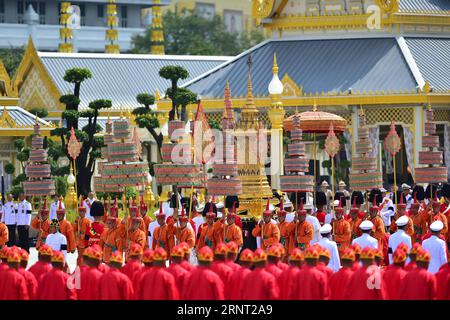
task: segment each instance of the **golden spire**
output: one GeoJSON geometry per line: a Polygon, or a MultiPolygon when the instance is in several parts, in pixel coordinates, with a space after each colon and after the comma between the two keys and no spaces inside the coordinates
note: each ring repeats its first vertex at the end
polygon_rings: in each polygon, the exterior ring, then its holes
{"type": "Polygon", "coordinates": [[[248,72],[247,91],[247,98],[246,102],[245,109],[256,109],[254,101],[253,92],[252,81],[251,76],[251,72],[252,58],[250,54],[247,62],[248,66],[248,72]]]}
{"type": "Polygon", "coordinates": [[[120,53],[120,49],[117,43],[118,39],[118,30],[116,29],[118,25],[117,10],[117,5],[115,4],[116,0],[108,0],[107,9],[107,25],[108,29],[106,30],[105,39],[110,42],[105,45],[105,53],[111,53],[116,54],[120,53]]]}
{"type": "Polygon", "coordinates": [[[155,92],[155,101],[159,101],[161,99],[161,95],[159,89],[157,88],[155,92]]]}
{"type": "Polygon", "coordinates": [[[275,52],[274,54],[273,68],[272,71],[273,69],[273,74],[278,74],[279,69],[277,63],[277,57],[275,52]]]}
{"type": "Polygon", "coordinates": [[[59,44],[58,49],[59,52],[69,53],[73,52],[73,46],[71,40],[73,37],[73,31],[70,26],[69,21],[71,18],[71,14],[69,11],[71,4],[70,2],[62,2],[60,12],[60,26],[61,26],[59,31],[61,43],[59,44]]]}
{"type": "Polygon", "coordinates": [[[314,100],[313,109],[314,112],[317,112],[318,111],[317,104],[316,100],[314,100]]]}
{"type": "Polygon", "coordinates": [[[152,15],[151,38],[151,46],[150,50],[151,54],[161,55],[165,54],[164,42],[163,19],[162,17],[161,2],[160,0],[154,0],[152,8],[152,15]]]}

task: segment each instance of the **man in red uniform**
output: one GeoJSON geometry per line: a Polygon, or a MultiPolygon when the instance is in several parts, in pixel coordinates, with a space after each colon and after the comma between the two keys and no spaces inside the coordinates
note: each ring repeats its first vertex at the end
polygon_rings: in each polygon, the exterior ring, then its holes
{"type": "Polygon", "coordinates": [[[0,257],[1,261],[0,266],[0,272],[8,269],[7,261],[8,251],[9,253],[9,249],[6,245],[2,247],[0,251],[0,257]]]}
{"type": "Polygon", "coordinates": [[[154,252],[152,249],[148,249],[146,250],[145,250],[142,257],[142,261],[144,265],[143,270],[142,268],[140,272],[134,274],[132,282],[133,287],[135,295],[135,298],[140,283],[141,283],[142,279],[146,273],[151,271],[153,267],[153,262],[154,252]]]}
{"type": "Polygon", "coordinates": [[[353,264],[352,269],[354,271],[360,267],[361,266],[360,257],[362,250],[361,246],[359,244],[355,243],[350,247],[354,250],[355,254],[355,260],[353,264]]]}
{"type": "Polygon", "coordinates": [[[405,267],[405,271],[409,271],[413,270],[417,268],[416,259],[418,251],[422,249],[422,247],[420,243],[416,242],[417,243],[414,243],[409,253],[409,257],[410,261],[405,267]]]}
{"type": "Polygon", "coordinates": [[[228,246],[224,243],[219,243],[216,247],[214,251],[214,261],[211,266],[211,270],[215,272],[221,279],[224,284],[224,285],[228,284],[231,276],[233,272],[232,268],[226,264],[226,257],[228,250],[228,246]]]}
{"type": "Polygon", "coordinates": [[[125,265],[121,268],[121,272],[128,276],[128,278],[132,281],[134,276],[136,272],[141,272],[141,271],[143,267],[141,263],[141,259],[143,254],[143,251],[142,246],[136,243],[133,243],[130,248],[129,252],[128,253],[128,260],[125,265]]]}
{"type": "Polygon", "coordinates": [[[227,244],[228,249],[226,257],[226,261],[225,263],[234,271],[236,271],[240,269],[240,265],[236,263],[235,262],[237,258],[239,252],[239,248],[237,244],[233,241],[229,242],[227,244]]]}
{"type": "Polygon", "coordinates": [[[244,280],[246,276],[252,272],[250,269],[253,263],[253,252],[249,249],[244,249],[241,253],[239,259],[240,267],[237,271],[232,274],[230,282],[227,286],[227,289],[225,294],[225,298],[229,300],[239,300],[241,295],[242,289],[243,280],[244,280]]]}
{"type": "Polygon", "coordinates": [[[284,270],[280,268],[278,264],[279,263],[281,258],[284,253],[284,248],[283,246],[273,245],[266,251],[267,255],[267,264],[265,268],[265,270],[273,275],[277,281],[284,270]]]}
{"type": "Polygon", "coordinates": [[[435,276],[436,276],[437,284],[437,299],[440,300],[450,300],[450,260],[447,264],[443,265],[435,276]]]}
{"type": "Polygon", "coordinates": [[[26,281],[22,274],[18,271],[20,266],[21,257],[20,256],[20,252],[18,248],[11,248],[8,250],[7,263],[9,268],[4,270],[0,272],[0,300],[28,300],[29,298],[27,286],[26,281]]]}
{"type": "Polygon", "coordinates": [[[393,265],[392,265],[384,271],[382,276],[386,294],[385,299],[388,300],[399,300],[399,288],[404,284],[404,279],[408,272],[404,268],[407,257],[406,251],[402,248],[397,247],[393,254],[393,265]]]}
{"type": "Polygon", "coordinates": [[[289,268],[283,271],[279,277],[278,281],[280,292],[280,300],[286,300],[288,299],[293,286],[293,280],[296,276],[299,271],[304,260],[304,256],[301,250],[297,248],[295,248],[289,257],[289,268]]]}
{"type": "Polygon", "coordinates": [[[307,248],[304,255],[305,263],[292,281],[293,281],[293,287],[289,294],[289,300],[324,300],[328,299],[329,295],[328,279],[324,273],[317,269],[317,265],[319,257],[318,246],[312,246],[307,248]]]}
{"type": "Polygon", "coordinates": [[[119,251],[115,251],[111,256],[109,263],[110,269],[104,274],[100,280],[100,300],[129,300],[133,299],[134,295],[133,286],[130,279],[124,274],[120,270],[123,264],[123,253],[119,251]]]}
{"type": "Polygon", "coordinates": [[[38,300],[76,300],[77,296],[75,288],[68,284],[73,282],[70,280],[71,276],[64,272],[65,268],[65,262],[63,253],[59,251],[55,251],[52,256],[51,261],[53,268],[47,274],[43,274],[39,282],[38,293],[38,300]]]}
{"type": "Polygon", "coordinates": [[[255,269],[245,277],[241,287],[242,290],[241,297],[242,300],[278,300],[280,295],[278,284],[276,278],[270,273],[266,270],[267,260],[267,256],[263,249],[259,248],[254,252],[254,259],[253,261],[255,269]]]}
{"type": "Polygon", "coordinates": [[[355,253],[353,249],[347,248],[342,252],[341,260],[342,268],[331,276],[329,283],[330,293],[330,300],[344,300],[346,292],[346,289],[351,278],[354,272],[352,268],[355,260],[355,253]]]}
{"type": "Polygon", "coordinates": [[[179,293],[181,293],[183,289],[184,285],[184,281],[186,280],[189,275],[189,273],[186,269],[181,266],[181,262],[182,262],[185,254],[184,250],[181,245],[176,245],[172,250],[170,258],[171,262],[167,270],[169,272],[174,276],[175,282],[179,293]]]}
{"type": "Polygon", "coordinates": [[[153,259],[153,267],[151,272],[148,272],[144,275],[136,293],[136,300],[179,300],[179,293],[176,285],[174,276],[166,268],[166,261],[168,257],[167,252],[162,248],[160,247],[155,249],[153,259]]]}
{"type": "Polygon", "coordinates": [[[224,283],[214,271],[210,270],[211,264],[213,262],[214,256],[213,252],[210,247],[205,246],[198,251],[197,254],[199,264],[198,267],[191,271],[190,275],[185,282],[183,291],[181,296],[183,300],[224,300],[224,283]]]}
{"type": "Polygon", "coordinates": [[[420,249],[417,254],[416,262],[417,264],[417,268],[410,271],[408,273],[405,277],[403,282],[399,290],[399,300],[432,300],[436,299],[437,288],[436,279],[435,275],[427,271],[429,263],[431,258],[429,252],[423,249],[420,249]]]}
{"type": "Polygon", "coordinates": [[[38,262],[31,266],[28,271],[30,271],[35,277],[38,282],[38,286],[39,284],[41,275],[48,273],[52,268],[51,264],[51,258],[53,254],[53,251],[51,247],[45,244],[40,246],[38,256],[38,262]]]}
{"type": "Polygon", "coordinates": [[[94,222],[92,222],[90,227],[87,232],[86,237],[88,241],[88,246],[91,246],[95,244],[99,244],[101,236],[105,228],[103,223],[103,219],[105,211],[103,204],[99,201],[95,201],[91,204],[90,211],[90,215],[94,218],[94,222]]]}
{"type": "Polygon", "coordinates": [[[333,269],[329,268],[328,265],[330,261],[331,257],[330,251],[326,248],[317,245],[317,249],[319,252],[319,260],[317,265],[317,269],[323,272],[326,276],[328,281],[329,281],[333,273],[333,269]]]}
{"type": "Polygon", "coordinates": [[[191,271],[196,268],[195,267],[194,265],[190,264],[191,249],[188,244],[183,242],[178,245],[183,249],[184,253],[184,257],[180,264],[182,267],[188,271],[191,271]]]}
{"type": "Polygon", "coordinates": [[[85,263],[86,267],[81,270],[80,282],[80,286],[77,291],[78,300],[98,300],[100,296],[100,280],[103,274],[98,268],[98,267],[102,260],[102,249],[96,245],[91,247],[86,248],[84,252],[83,262],[85,263]]]}
{"type": "Polygon", "coordinates": [[[350,212],[350,218],[349,220],[351,232],[351,240],[353,240],[361,236],[362,234],[361,230],[359,227],[362,221],[362,220],[359,216],[360,209],[356,206],[356,197],[354,197],[352,209],[351,207],[350,212]]]}
{"type": "Polygon", "coordinates": [[[38,284],[36,279],[34,275],[30,272],[26,270],[28,264],[29,256],[28,252],[24,249],[20,249],[20,255],[21,257],[20,266],[18,270],[19,272],[25,279],[28,291],[28,295],[30,300],[33,300],[37,298],[37,292],[38,284]]]}
{"type": "Polygon", "coordinates": [[[355,271],[352,276],[346,289],[347,290],[345,298],[351,300],[384,300],[384,294],[381,273],[378,267],[374,265],[375,252],[373,248],[367,247],[362,250],[360,258],[362,266],[355,271]]]}

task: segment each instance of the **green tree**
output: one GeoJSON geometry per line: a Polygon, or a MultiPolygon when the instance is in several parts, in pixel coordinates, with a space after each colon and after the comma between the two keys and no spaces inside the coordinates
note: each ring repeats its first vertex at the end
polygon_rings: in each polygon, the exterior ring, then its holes
{"type": "MultiPolygon", "coordinates": [[[[261,31],[257,29],[251,31],[250,34],[243,33],[241,34],[228,32],[221,17],[217,15],[211,20],[202,17],[198,15],[192,10],[183,10],[177,14],[169,10],[163,15],[163,19],[165,42],[165,50],[166,54],[212,55],[227,55],[234,56],[259,43],[265,39],[261,31]]],[[[151,46],[151,27],[143,34],[133,37],[133,48],[130,52],[137,53],[148,53],[151,46]]]]}
{"type": "MultiPolygon", "coordinates": [[[[52,135],[59,136],[61,140],[61,144],[57,146],[53,144],[49,154],[53,162],[52,171],[60,175],[68,174],[68,167],[62,170],[58,170],[55,165],[58,158],[63,154],[70,159],[67,149],[67,143],[70,136],[70,129],[74,128],[76,137],[82,144],[81,152],[76,160],[77,188],[79,194],[87,195],[90,190],[91,182],[95,167],[96,159],[101,158],[101,149],[104,145],[103,137],[95,135],[101,131],[101,128],[97,122],[100,110],[111,108],[112,104],[111,100],[101,99],[90,102],[87,110],[79,111],[80,95],[81,84],[86,80],[92,77],[92,73],[88,69],[74,68],[66,71],[64,78],[65,81],[74,84],[74,94],[61,96],[60,101],[66,105],[66,109],[62,114],[62,120],[66,121],[67,125],[62,128],[57,128],[52,131],[52,135]],[[79,130],[78,121],[80,117],[87,119],[88,124],[79,130]]],[[[50,140],[46,141],[51,144],[50,140]]]]}
{"type": "Polygon", "coordinates": [[[12,47],[8,48],[4,48],[0,49],[0,60],[2,60],[5,67],[10,77],[12,78],[16,71],[23,57],[25,51],[24,47],[12,47]]]}

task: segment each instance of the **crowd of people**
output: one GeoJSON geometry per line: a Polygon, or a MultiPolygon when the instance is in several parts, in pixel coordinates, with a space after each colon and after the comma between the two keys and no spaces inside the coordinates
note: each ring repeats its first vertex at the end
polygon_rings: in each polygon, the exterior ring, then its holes
{"type": "Polygon", "coordinates": [[[439,195],[431,190],[423,190],[403,184],[401,192],[395,195],[384,189],[376,190],[365,196],[356,192],[346,194],[342,188],[331,199],[324,183],[324,190],[317,192],[313,202],[309,196],[301,197],[296,209],[290,199],[283,194],[277,209],[268,199],[264,212],[251,231],[243,230],[242,221],[236,211],[236,200],[230,206],[209,197],[204,204],[194,197],[193,213],[187,214],[184,205],[170,205],[172,200],[161,202],[153,221],[142,198],[138,206],[134,200],[130,201],[124,218],[120,220],[117,200],[112,204],[103,203],[90,196],[88,201],[81,201],[75,223],[65,220],[65,211],[61,199],[55,198],[55,211],[53,220],[45,202],[33,220],[27,209],[3,205],[0,227],[0,299],[105,299],[209,300],[220,299],[242,300],[267,299],[317,300],[332,299],[392,300],[403,299],[450,299],[450,265],[448,261],[448,218],[450,211],[450,185],[444,185],[439,195]],[[38,231],[36,246],[40,261],[28,267],[28,248],[21,240],[17,248],[8,235],[14,215],[17,228],[20,214],[30,215],[29,225],[38,231]],[[67,264],[67,254],[76,252],[78,256],[76,269],[71,271],[67,264]],[[243,244],[248,237],[256,238],[256,249],[252,250],[243,244]]]}

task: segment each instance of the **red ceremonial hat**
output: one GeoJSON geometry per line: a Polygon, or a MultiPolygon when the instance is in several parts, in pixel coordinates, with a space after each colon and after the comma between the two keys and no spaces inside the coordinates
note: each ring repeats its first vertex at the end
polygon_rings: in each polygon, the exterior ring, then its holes
{"type": "Polygon", "coordinates": [[[410,251],[410,254],[417,254],[419,251],[420,249],[421,251],[422,247],[420,243],[416,242],[417,243],[414,243],[410,251]]]}
{"type": "Polygon", "coordinates": [[[304,260],[304,256],[302,251],[298,248],[294,248],[289,257],[289,260],[292,261],[302,261],[304,260]]]}
{"type": "Polygon", "coordinates": [[[284,215],[285,217],[287,213],[284,209],[284,206],[283,197],[281,197],[279,210],[277,215],[280,216],[284,217],[284,215]]]}
{"type": "Polygon", "coordinates": [[[88,253],[88,257],[92,259],[101,261],[102,259],[102,251],[97,245],[96,247],[92,246],[88,253]]]}
{"type": "Polygon", "coordinates": [[[398,208],[406,208],[406,204],[404,203],[402,194],[400,194],[399,204],[398,202],[397,207],[398,208]]]}
{"type": "Polygon", "coordinates": [[[282,250],[277,246],[273,245],[272,246],[268,248],[267,253],[268,256],[271,256],[281,258],[282,254],[282,250]]]}
{"type": "Polygon", "coordinates": [[[359,212],[359,208],[357,208],[356,203],[356,198],[358,197],[354,196],[353,199],[353,205],[350,211],[352,213],[357,213],[359,212]]]}
{"type": "Polygon", "coordinates": [[[153,262],[154,254],[154,250],[150,249],[146,249],[143,254],[142,261],[144,263],[149,263],[153,262]]]}
{"type": "Polygon", "coordinates": [[[214,252],[215,255],[226,255],[228,251],[228,248],[226,244],[222,242],[215,247],[214,252]]]}
{"type": "Polygon", "coordinates": [[[142,193],[141,198],[140,204],[141,214],[143,213],[146,213],[147,211],[147,206],[144,200],[144,194],[143,195],[142,193]]]}
{"type": "Polygon", "coordinates": [[[4,246],[3,247],[0,252],[0,258],[2,259],[6,259],[8,255],[8,253],[10,249],[10,247],[9,249],[6,245],[4,246]]]}
{"type": "Polygon", "coordinates": [[[207,218],[215,218],[216,216],[215,212],[214,214],[212,203],[209,207],[209,211],[206,215],[207,218]]]}
{"type": "Polygon", "coordinates": [[[135,199],[133,196],[132,201],[130,208],[129,207],[130,212],[137,212],[138,210],[138,208],[135,201],[135,199]]]}
{"type": "Polygon", "coordinates": [[[174,246],[171,251],[171,256],[174,257],[184,257],[185,253],[182,247],[178,245],[176,246],[174,246]]]}
{"type": "Polygon", "coordinates": [[[360,255],[362,251],[362,249],[360,245],[356,243],[355,242],[352,246],[353,251],[354,249],[355,255],[360,255]]]}
{"type": "Polygon", "coordinates": [[[154,252],[153,260],[156,261],[166,261],[168,257],[167,254],[166,250],[165,250],[161,247],[159,247],[155,249],[154,252]]]}
{"type": "Polygon", "coordinates": [[[8,254],[7,255],[7,261],[8,263],[13,262],[20,262],[21,260],[21,256],[19,251],[15,250],[9,250],[8,254]]]}
{"type": "Polygon", "coordinates": [[[331,255],[329,250],[327,248],[321,247],[320,246],[319,255],[319,256],[326,257],[330,259],[331,259],[331,255]]]}
{"type": "Polygon", "coordinates": [[[191,249],[189,245],[185,242],[181,242],[179,245],[183,250],[185,254],[190,254],[191,249]]]}
{"type": "Polygon", "coordinates": [[[78,212],[86,212],[86,207],[84,207],[84,198],[82,198],[80,205],[78,209],[78,212]]]}
{"type": "Polygon", "coordinates": [[[133,243],[130,248],[128,256],[132,257],[135,256],[139,256],[143,254],[143,251],[142,246],[136,243],[133,243]]]}
{"type": "Polygon", "coordinates": [[[117,197],[115,197],[114,201],[113,206],[110,207],[110,216],[118,217],[116,216],[118,216],[118,212],[117,197]]]}
{"type": "Polygon", "coordinates": [[[398,247],[397,248],[394,252],[392,258],[394,263],[402,263],[406,261],[407,257],[407,256],[404,250],[398,247]]]}
{"type": "Polygon", "coordinates": [[[396,250],[399,249],[403,250],[406,253],[408,253],[409,250],[407,245],[403,242],[402,242],[397,246],[396,250]]]}
{"type": "Polygon", "coordinates": [[[341,258],[342,260],[346,260],[355,261],[355,251],[352,249],[351,248],[347,248],[343,253],[341,258]]]}
{"type": "Polygon", "coordinates": [[[231,241],[227,243],[228,251],[228,252],[236,254],[239,252],[239,248],[237,244],[235,243],[237,242],[231,241]]]}
{"type": "Polygon", "coordinates": [[[259,262],[266,261],[267,259],[267,255],[265,251],[263,249],[259,248],[255,250],[253,257],[253,262],[259,262]]]}
{"type": "Polygon", "coordinates": [[[437,196],[437,192],[435,192],[435,193],[432,205],[434,206],[432,207],[438,207],[440,206],[440,202],[438,197],[437,196]]]}
{"type": "Polygon", "coordinates": [[[43,214],[49,215],[47,214],[49,214],[49,210],[47,208],[47,200],[48,199],[44,198],[44,203],[42,209],[39,211],[43,214]]]}
{"type": "Polygon", "coordinates": [[[39,250],[39,254],[42,255],[52,256],[53,254],[53,249],[49,246],[45,244],[44,244],[40,246],[39,250]]]}
{"type": "Polygon", "coordinates": [[[214,258],[214,255],[212,249],[207,246],[203,246],[197,253],[197,257],[199,261],[210,262],[212,262],[214,258]]]}
{"type": "Polygon", "coordinates": [[[383,251],[380,249],[375,249],[374,252],[374,256],[378,258],[383,259],[383,251]]]}
{"type": "Polygon", "coordinates": [[[414,201],[411,206],[414,207],[420,207],[420,203],[417,198],[417,192],[414,192],[414,201]]]}
{"type": "Polygon", "coordinates": [[[51,262],[64,263],[65,259],[64,258],[64,254],[60,251],[54,251],[51,259],[51,262]]]}
{"type": "Polygon", "coordinates": [[[164,212],[163,211],[163,202],[160,202],[160,206],[159,211],[156,215],[156,217],[164,217],[166,216],[164,212]]]}
{"type": "Polygon", "coordinates": [[[231,209],[227,216],[234,217],[236,216],[236,202],[233,202],[232,208],[231,209]]]}
{"type": "Polygon", "coordinates": [[[185,210],[185,206],[183,203],[181,210],[181,215],[179,217],[180,221],[188,221],[189,219],[189,218],[186,214],[185,210]]]}
{"type": "Polygon", "coordinates": [[[376,199],[378,195],[376,194],[374,194],[373,203],[372,208],[371,206],[370,211],[377,211],[378,213],[379,208],[376,202],[376,199]]]}
{"type": "Polygon", "coordinates": [[[374,259],[375,257],[375,250],[372,248],[367,246],[367,247],[364,248],[361,253],[360,259],[368,259],[366,260],[374,259]]]}
{"type": "Polygon", "coordinates": [[[307,259],[318,259],[319,257],[319,252],[317,247],[315,246],[309,246],[305,251],[304,258],[307,259]]]}
{"type": "Polygon", "coordinates": [[[297,211],[297,214],[301,216],[305,216],[307,215],[307,211],[305,210],[304,209],[303,203],[303,199],[300,199],[300,207],[297,211]]]}
{"type": "Polygon", "coordinates": [[[426,250],[422,248],[417,252],[417,254],[416,261],[425,262],[430,262],[431,258],[430,253],[426,250]]]}
{"type": "Polygon", "coordinates": [[[29,259],[29,254],[26,250],[22,249],[20,251],[20,256],[22,261],[28,261],[29,259]]]}
{"type": "Polygon", "coordinates": [[[253,262],[254,258],[254,256],[253,252],[249,249],[244,249],[241,253],[239,260],[243,262],[253,262]]]}
{"type": "Polygon", "coordinates": [[[267,199],[266,207],[263,213],[265,217],[266,216],[272,216],[272,211],[270,209],[270,198],[267,199]]]}
{"type": "Polygon", "coordinates": [[[344,208],[342,206],[342,195],[339,200],[339,206],[337,207],[335,207],[335,212],[345,213],[344,212],[344,208]]]}
{"type": "Polygon", "coordinates": [[[56,213],[59,214],[65,214],[65,209],[62,208],[62,201],[60,198],[59,203],[59,205],[56,213]]]}
{"type": "Polygon", "coordinates": [[[114,262],[116,263],[123,264],[123,253],[120,251],[114,251],[111,256],[110,258],[110,262],[114,262]]]}
{"type": "Polygon", "coordinates": [[[82,257],[90,257],[92,249],[92,247],[89,247],[84,250],[82,255],[84,256],[82,257]]]}

